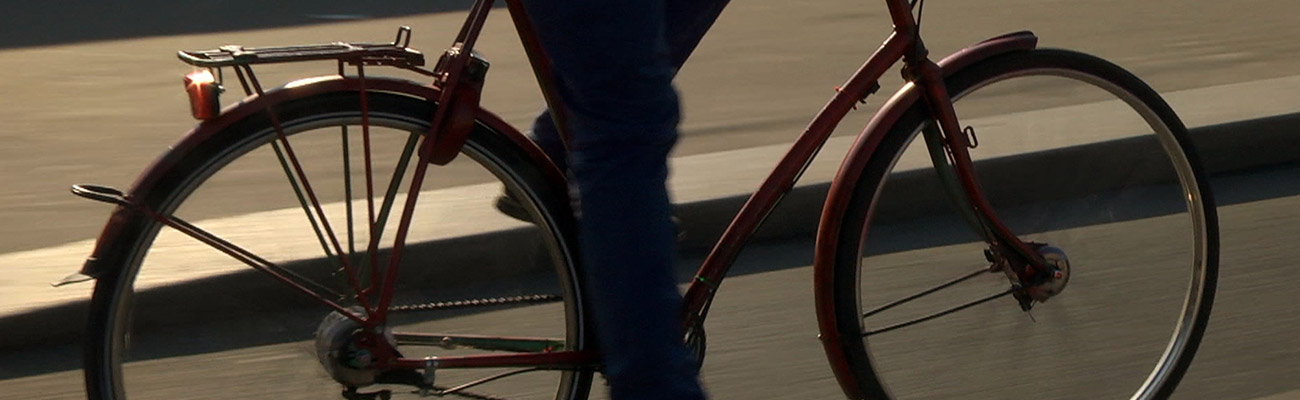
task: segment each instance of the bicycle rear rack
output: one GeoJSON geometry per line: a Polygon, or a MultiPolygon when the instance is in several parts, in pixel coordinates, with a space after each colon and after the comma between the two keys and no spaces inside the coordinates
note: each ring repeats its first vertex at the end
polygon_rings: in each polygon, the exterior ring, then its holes
{"type": "Polygon", "coordinates": [[[223,68],[228,67],[233,69],[246,95],[262,95],[263,91],[251,66],[255,64],[269,64],[332,60],[337,62],[339,76],[344,75],[345,66],[354,66],[357,71],[357,76],[364,80],[364,66],[390,66],[437,78],[437,71],[425,69],[425,57],[423,53],[409,47],[412,32],[408,26],[400,26],[393,42],[384,44],[340,42],[325,44],[251,48],[235,45],[226,45],[213,50],[191,51],[179,51],[178,58],[187,64],[206,69],[193,72],[185,77],[184,83],[190,99],[192,116],[199,120],[207,120],[220,114],[220,93],[224,92],[223,68]]]}
{"type": "Polygon", "coordinates": [[[212,68],[261,64],[327,60],[335,60],[354,65],[378,65],[393,66],[406,69],[413,69],[425,64],[424,54],[409,47],[411,32],[409,27],[401,26],[393,42],[383,44],[338,42],[327,44],[303,45],[276,47],[246,48],[236,45],[226,45],[214,50],[192,51],[179,51],[178,56],[183,62],[197,67],[212,68]]]}

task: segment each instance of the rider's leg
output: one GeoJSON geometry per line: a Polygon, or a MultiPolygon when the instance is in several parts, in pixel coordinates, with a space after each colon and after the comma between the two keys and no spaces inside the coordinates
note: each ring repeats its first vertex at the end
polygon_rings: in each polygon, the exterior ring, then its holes
{"type": "MultiPolygon", "coordinates": [[[[666,28],[666,39],[671,64],[675,72],[681,68],[730,0],[667,0],[665,4],[666,28]]],[[[548,110],[543,110],[535,120],[528,134],[563,172],[568,169],[568,161],[564,145],[548,110]]]]}
{"type": "Polygon", "coordinates": [[[664,5],[661,1],[632,1],[573,0],[562,2],[525,2],[543,44],[554,65],[561,96],[569,111],[572,136],[570,168],[581,192],[580,242],[584,271],[605,368],[613,399],[703,399],[694,361],[682,342],[683,332],[680,324],[681,300],[674,277],[675,243],[666,184],[668,155],[677,138],[678,100],[670,82],[675,71],[669,59],[665,40],[664,5]]]}

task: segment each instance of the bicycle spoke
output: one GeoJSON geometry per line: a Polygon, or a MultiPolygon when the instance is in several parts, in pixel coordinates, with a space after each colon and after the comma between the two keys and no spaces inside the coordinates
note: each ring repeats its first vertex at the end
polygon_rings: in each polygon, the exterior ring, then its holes
{"type": "MultiPolygon", "coordinates": [[[[391,287],[394,283],[397,270],[405,245],[405,241],[415,209],[418,197],[427,169],[430,164],[427,159],[432,151],[432,141],[425,141],[420,150],[420,161],[416,166],[404,204],[404,208],[395,234],[394,243],[383,283],[384,287],[391,287]]],[[[386,309],[392,301],[391,293],[386,293],[380,300],[376,310],[386,309]]],[[[379,322],[384,322],[381,317],[379,322]]]]}
{"type": "Polygon", "coordinates": [[[350,162],[350,145],[349,140],[348,127],[345,125],[341,127],[341,136],[343,165],[345,210],[347,225],[348,256],[349,260],[354,260],[355,254],[355,237],[353,203],[352,181],[350,162]]]}
{"type": "MultiPolygon", "coordinates": [[[[352,181],[350,155],[350,143],[347,125],[341,125],[341,130],[344,185],[344,196],[345,210],[347,222],[348,246],[348,260],[355,262],[355,234],[354,223],[353,202],[352,181]]],[[[344,62],[340,61],[337,63],[338,69],[338,76],[344,77],[344,62]]]]}
{"type": "MultiPolygon", "coordinates": [[[[367,245],[367,254],[378,254],[378,247],[384,231],[401,184],[402,177],[408,167],[419,137],[419,133],[413,132],[408,137],[407,141],[394,169],[391,179],[376,218],[373,219],[373,234],[367,245]]],[[[378,270],[377,257],[372,259],[371,269],[378,270]]],[[[373,277],[374,282],[378,281],[378,277],[373,277]]]]}
{"type": "Polygon", "coordinates": [[[271,112],[273,124],[276,128],[279,142],[279,146],[275,141],[271,143],[293,187],[302,207],[313,227],[321,244],[326,257],[332,261],[336,269],[340,268],[345,271],[349,283],[356,294],[356,299],[363,307],[367,307],[368,302],[362,294],[363,292],[349,260],[345,259],[342,249],[305,175],[274,113],[271,112]],[[330,251],[331,244],[334,251],[330,251]],[[288,167],[292,164],[292,170],[288,167]],[[297,179],[293,179],[296,174],[297,179]]]}
{"type": "MultiPolygon", "coordinates": [[[[272,141],[271,145],[284,172],[306,217],[315,233],[323,252],[326,254],[327,258],[334,259],[334,255],[329,248],[328,242],[302,191],[299,183],[295,180],[292,169],[285,157],[283,151],[278,143],[272,141]]],[[[335,261],[335,268],[342,267],[335,261]]]]}
{"type": "Polygon", "coordinates": [[[868,331],[863,335],[864,337],[887,332],[928,321],[957,312],[976,305],[1009,295],[1015,292],[1016,288],[1012,288],[1003,292],[996,294],[956,307],[920,318],[913,320],[885,327],[880,329],[868,331]]]}
{"type": "Polygon", "coordinates": [[[180,232],[214,248],[251,267],[256,270],[267,274],[352,319],[361,322],[361,318],[354,313],[338,304],[336,300],[345,298],[345,296],[300,274],[280,266],[259,256],[252,252],[184,220],[177,217],[155,213],[151,210],[143,210],[150,217],[180,232]]]}
{"type": "MultiPolygon", "coordinates": [[[[86,375],[103,378],[108,390],[135,398],[166,398],[189,389],[244,398],[280,392],[289,384],[300,397],[369,399],[431,397],[484,399],[569,398],[587,391],[598,365],[598,354],[584,348],[586,310],[577,298],[576,260],[563,239],[563,223],[539,225],[540,247],[500,263],[502,274],[466,289],[445,280],[437,271],[401,274],[403,254],[410,264],[428,264],[427,258],[403,252],[400,245],[418,246],[437,236],[443,221],[417,198],[439,189],[432,178],[437,170],[494,178],[509,187],[536,187],[547,183],[528,171],[528,153],[480,126],[467,136],[459,161],[448,168],[427,162],[432,147],[429,111],[438,105],[427,98],[389,93],[390,82],[371,78],[360,84],[354,71],[339,79],[347,87],[280,103],[269,88],[254,113],[220,135],[233,141],[205,142],[182,162],[165,170],[168,178],[134,200],[119,192],[92,188],[76,191],[125,207],[143,228],[128,230],[124,266],[105,276],[120,283],[97,287],[95,315],[107,317],[102,329],[95,327],[95,364],[86,375]],[[171,260],[196,251],[213,257],[209,270],[236,285],[246,279],[252,286],[205,285],[174,273],[171,260]],[[278,203],[248,202],[226,184],[252,181],[280,185],[278,203]],[[161,378],[213,371],[228,372],[201,382],[161,378]],[[252,215],[261,223],[214,217],[211,223],[194,219],[218,211],[226,215],[252,215]],[[500,314],[523,323],[505,326],[469,314],[500,314]],[[256,366],[305,365],[310,368],[229,369],[231,362],[256,366]],[[178,288],[193,286],[213,295],[154,289],[163,286],[178,288]],[[179,296],[194,304],[179,308],[168,302],[179,296]],[[365,363],[368,355],[375,368],[340,369],[365,363]],[[551,268],[535,272],[538,261],[551,268]],[[231,324],[239,329],[214,329],[231,324]],[[547,272],[555,279],[537,278],[547,272]]],[[[554,198],[529,198],[528,207],[545,216],[559,211],[548,208],[554,198]]],[[[244,73],[249,91],[260,92],[244,73]]],[[[372,64],[365,65],[367,78],[375,75],[372,64]]]]}
{"type": "Polygon", "coordinates": [[[504,378],[524,373],[538,371],[542,369],[534,367],[504,372],[483,378],[460,385],[451,388],[439,390],[434,394],[439,396],[452,395],[456,395],[469,398],[484,399],[498,399],[497,397],[463,392],[466,389],[504,378]]]}
{"type": "MultiPolygon", "coordinates": [[[[293,190],[297,199],[316,235],[322,249],[328,259],[334,257],[316,219],[310,210],[307,200],[294,176],[292,169],[286,159],[283,151],[277,142],[271,141],[271,146],[283,171],[293,190]]],[[[236,67],[234,70],[246,94],[251,95],[255,94],[262,95],[262,88],[251,68],[247,67],[240,68],[236,67]]],[[[282,130],[277,120],[274,126],[279,137],[283,137],[282,130]]],[[[278,119],[273,110],[268,108],[267,112],[274,121],[278,119]]],[[[342,267],[336,263],[335,268],[342,267]]]]}
{"type": "Polygon", "coordinates": [[[937,286],[897,300],[867,312],[863,314],[863,319],[905,303],[933,293],[956,284],[980,275],[989,271],[989,268],[982,268],[945,283],[937,286]]]}
{"type": "Polygon", "coordinates": [[[370,283],[367,290],[374,289],[378,281],[378,252],[377,246],[379,233],[376,229],[376,217],[374,203],[374,192],[371,138],[369,126],[369,105],[365,82],[364,68],[363,64],[357,64],[357,69],[360,88],[359,94],[360,102],[365,174],[368,234],[370,239],[367,249],[370,283]]]}
{"type": "MultiPolygon", "coordinates": [[[[409,165],[409,162],[415,150],[419,137],[418,133],[412,132],[409,136],[404,148],[403,152],[399,158],[379,212],[376,222],[376,226],[380,236],[385,228],[397,195],[400,189],[401,179],[409,165]]],[[[375,241],[376,245],[380,242],[380,237],[376,237],[375,241]]]]}
{"type": "MultiPolygon", "coordinates": [[[[286,167],[291,164],[293,173],[289,176],[292,183],[296,176],[295,190],[298,191],[296,185],[301,185],[301,191],[310,202],[310,208],[315,211],[315,216],[324,232],[323,237],[327,238],[330,245],[325,248],[326,256],[338,260],[347,274],[349,284],[356,294],[355,298],[362,307],[369,309],[369,302],[359,284],[355,270],[348,259],[344,258],[342,249],[323,209],[286,135],[279,117],[273,107],[268,106],[266,111],[276,135],[272,142],[273,147],[278,142],[283,148],[282,153],[277,146],[276,151],[282,165],[286,167]],[[333,256],[329,251],[330,246],[334,250],[333,256]]],[[[247,76],[247,83],[243,73],[239,74],[241,82],[247,86],[251,83],[252,89],[260,96],[265,94],[250,66],[241,66],[247,76]]],[[[307,209],[306,202],[302,202],[303,208],[307,209]]]]}

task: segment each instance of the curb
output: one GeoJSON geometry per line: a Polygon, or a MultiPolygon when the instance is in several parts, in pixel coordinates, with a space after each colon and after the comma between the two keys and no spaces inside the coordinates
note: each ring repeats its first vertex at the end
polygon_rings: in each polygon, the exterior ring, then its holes
{"type": "MultiPolygon", "coordinates": [[[[1188,129],[1209,178],[1279,165],[1300,162],[1300,113],[1295,113],[1206,126],[1188,129]],[[1250,140],[1242,140],[1247,134],[1250,140]]],[[[1024,182],[1046,182],[1055,172],[1053,165],[1068,165],[1069,160],[1101,153],[1113,157],[1131,157],[1153,143],[1138,143],[1130,138],[980,161],[995,177],[1012,170],[1034,172],[1027,178],[1022,171],[1017,180],[1024,182]]],[[[754,236],[755,241],[787,239],[814,235],[824,201],[830,186],[830,182],[819,182],[814,184],[798,185],[787,194],[754,236]]],[[[707,251],[720,236],[733,217],[748,198],[747,194],[681,204],[676,209],[687,237],[682,244],[683,250],[707,251]]],[[[908,191],[909,198],[896,201],[907,205],[881,210],[881,215],[916,215],[950,207],[941,190],[926,190],[926,185],[909,185],[908,181],[922,181],[929,170],[906,171],[891,178],[890,183],[922,189],[908,191]]],[[[1041,200],[1048,190],[1015,190],[1021,202],[1041,200]]],[[[1119,174],[1133,171],[1113,169],[1101,173],[1119,174]]],[[[989,193],[990,198],[1009,197],[1005,194],[989,193]]],[[[999,188],[1019,189],[1004,183],[999,188]]]]}
{"type": "MultiPolygon", "coordinates": [[[[1213,177],[1300,162],[1300,113],[1295,113],[1194,128],[1189,131],[1208,174],[1213,177]]],[[[409,245],[410,254],[437,254],[441,261],[467,273],[449,275],[445,273],[404,275],[405,284],[423,287],[464,285],[480,279],[490,279],[506,272],[516,272],[520,264],[534,264],[533,270],[539,269],[534,256],[541,248],[541,241],[525,227],[409,245]],[[507,252],[505,248],[523,250],[507,252]]],[[[1021,174],[1014,181],[1035,183],[1034,190],[1005,186],[1020,201],[1045,200],[1048,193],[1069,195],[1058,190],[1042,190],[1041,182],[1050,182],[1054,165],[1067,165],[1072,160],[1103,153],[1111,157],[1132,156],[1155,142],[1141,143],[1130,138],[980,161],[995,177],[1014,170],[1021,174]]],[[[0,332],[5,332],[0,350],[10,350],[36,344],[73,342],[82,339],[89,299],[0,318],[0,332]]],[[[751,240],[757,241],[806,238],[814,234],[829,183],[819,182],[795,187],[784,198],[751,240]]],[[[707,252],[748,197],[744,194],[676,204],[676,213],[686,234],[681,244],[682,252],[707,252]]],[[[880,213],[902,219],[950,207],[940,189],[907,183],[929,178],[928,170],[904,171],[891,178],[891,183],[922,189],[907,191],[908,198],[898,200],[894,208],[883,209],[880,213]]],[[[188,304],[188,299],[210,293],[200,289],[219,280],[238,280],[242,289],[261,290],[264,286],[245,284],[257,271],[206,279],[177,287],[153,289],[165,304],[188,304]]],[[[271,291],[284,294],[285,307],[306,304],[299,295],[284,291],[271,291]]],[[[1103,174],[1132,174],[1136,171],[1114,169],[1095,172],[1103,174]]],[[[1009,193],[989,193],[991,198],[1010,197],[1009,193]]],[[[183,307],[166,307],[180,313],[191,312],[183,307]]],[[[1074,187],[1075,191],[1105,189],[1100,187],[1082,188],[1074,187]]]]}

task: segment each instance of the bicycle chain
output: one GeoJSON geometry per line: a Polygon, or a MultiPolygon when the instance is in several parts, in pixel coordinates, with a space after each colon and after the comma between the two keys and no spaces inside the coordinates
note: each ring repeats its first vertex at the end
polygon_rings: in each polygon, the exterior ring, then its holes
{"type": "Polygon", "coordinates": [[[434,302],[421,304],[401,305],[390,307],[389,312],[396,312],[435,311],[441,310],[515,304],[536,304],[563,301],[562,297],[558,295],[539,294],[537,295],[528,295],[478,299],[434,302]]]}

